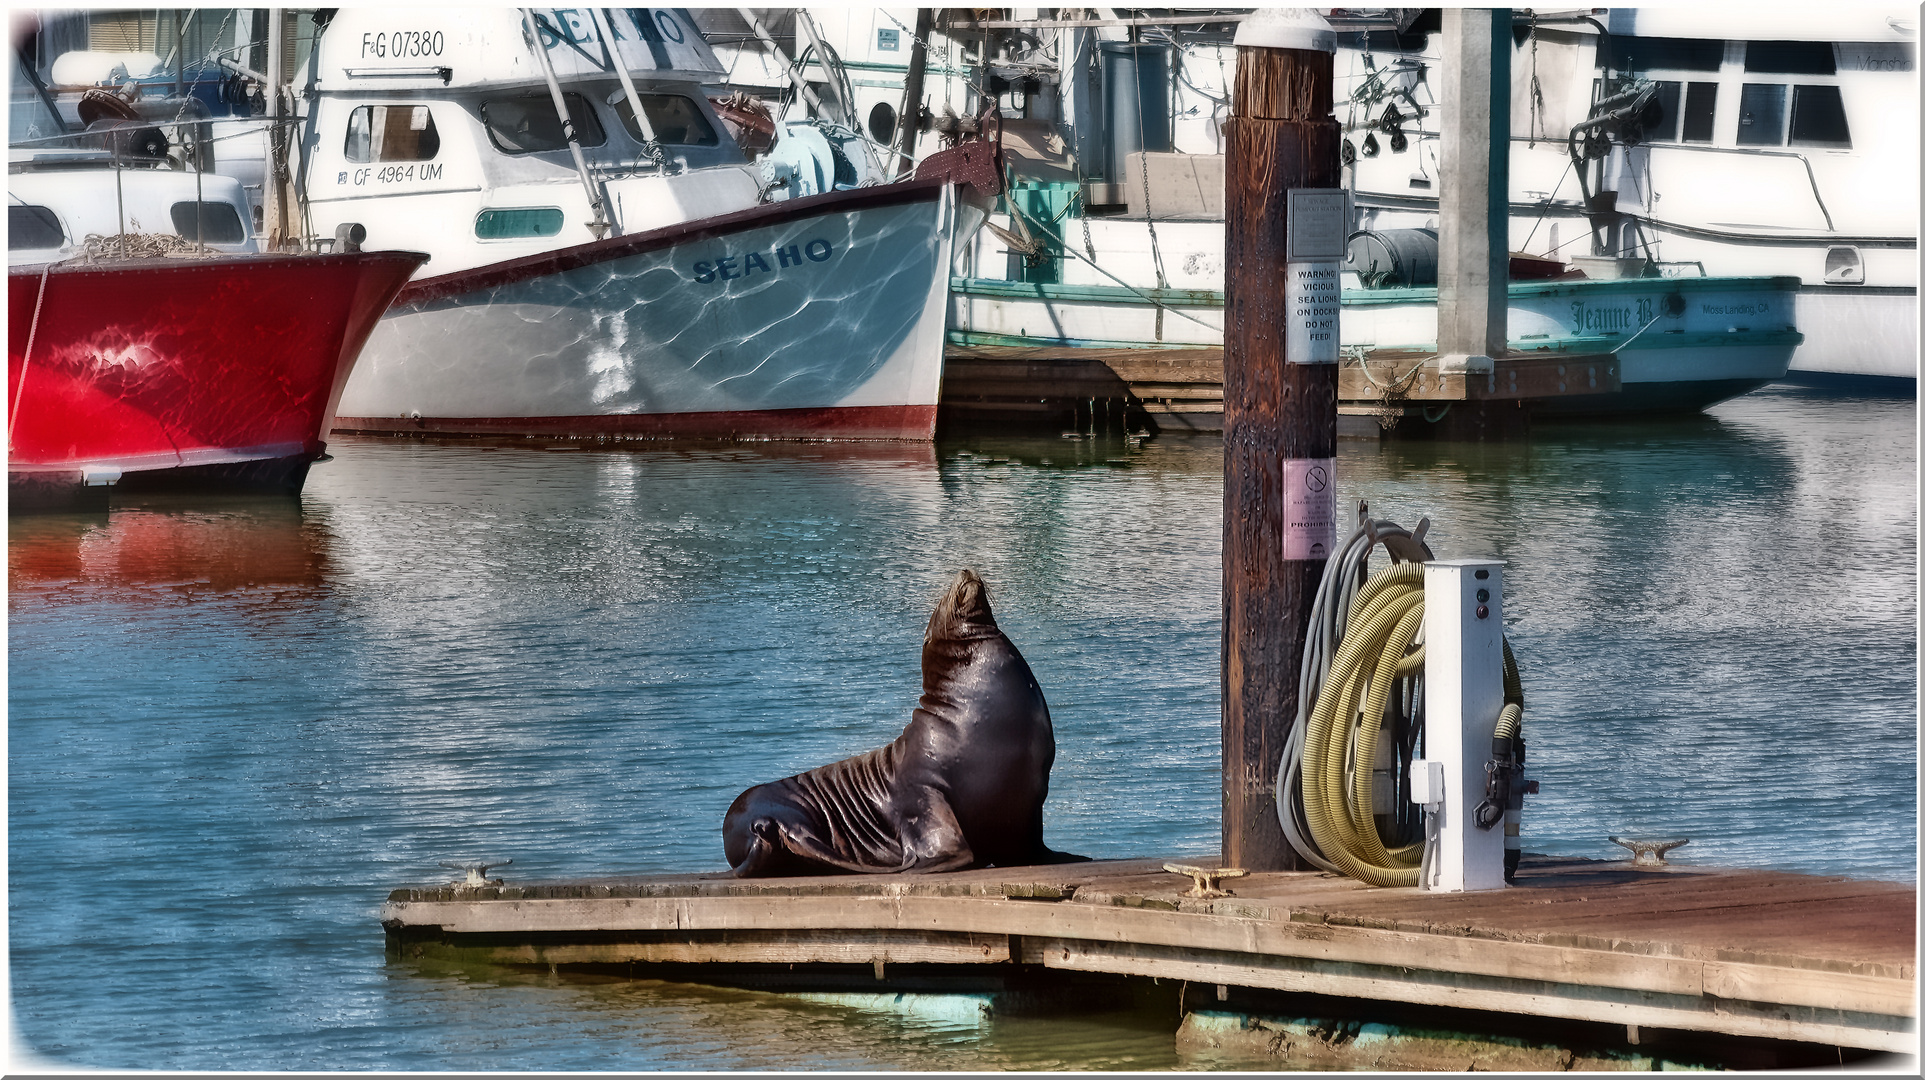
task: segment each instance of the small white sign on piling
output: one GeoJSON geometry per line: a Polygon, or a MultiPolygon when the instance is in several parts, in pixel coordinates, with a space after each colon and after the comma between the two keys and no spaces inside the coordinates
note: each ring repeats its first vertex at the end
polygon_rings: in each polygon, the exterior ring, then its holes
{"type": "MultiPolygon", "coordinates": [[[[1433,777],[1442,774],[1432,879],[1424,886],[1431,891],[1462,892],[1504,888],[1504,829],[1478,829],[1472,818],[1474,808],[1484,799],[1493,732],[1503,703],[1502,561],[1467,559],[1425,563],[1425,759],[1442,767],[1425,769],[1433,777]]],[[[1438,792],[1427,790],[1428,799],[1438,799],[1438,792]]]]}

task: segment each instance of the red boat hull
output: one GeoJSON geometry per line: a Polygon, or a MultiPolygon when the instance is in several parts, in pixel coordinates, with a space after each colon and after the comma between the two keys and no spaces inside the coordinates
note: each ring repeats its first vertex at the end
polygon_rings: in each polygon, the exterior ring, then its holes
{"type": "Polygon", "coordinates": [[[104,477],[118,471],[123,489],[167,485],[298,492],[308,465],[319,456],[345,381],[375,324],[424,257],[411,252],[333,254],[236,256],[202,260],[159,259],[107,264],[16,267],[9,271],[9,488],[16,495],[57,490],[89,473],[104,477]]]}

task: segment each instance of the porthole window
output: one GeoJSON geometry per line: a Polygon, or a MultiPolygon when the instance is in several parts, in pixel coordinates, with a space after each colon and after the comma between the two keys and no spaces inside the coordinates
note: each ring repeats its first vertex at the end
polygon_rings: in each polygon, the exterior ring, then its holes
{"type": "Polygon", "coordinates": [[[564,222],[563,212],[557,208],[514,208],[485,210],[476,217],[475,236],[483,240],[497,240],[552,236],[559,233],[564,222]]]}
{"type": "MultiPolygon", "coordinates": [[[[679,95],[642,93],[638,94],[647,118],[659,142],[672,145],[713,146],[720,142],[717,134],[697,105],[690,99],[679,95]]],[[[635,120],[628,99],[624,93],[613,105],[616,114],[631,138],[639,142],[646,141],[635,120]]]]}
{"type": "Polygon", "coordinates": [[[247,238],[240,216],[232,205],[220,202],[194,201],[175,202],[170,208],[170,216],[176,232],[187,239],[215,243],[241,243],[247,238]]]}
{"type": "MultiPolygon", "coordinates": [[[[518,154],[567,149],[568,143],[563,126],[551,96],[543,94],[488,100],[481,105],[480,110],[491,141],[503,153],[518,154]]],[[[605,133],[590,103],[579,94],[568,93],[564,97],[577,139],[582,146],[601,146],[605,141],[605,133]]]]}
{"type": "Polygon", "coordinates": [[[1823,280],[1827,284],[1863,284],[1865,279],[1862,257],[1857,248],[1848,246],[1838,246],[1827,249],[1823,280]]]}
{"type": "Polygon", "coordinates": [[[355,163],[431,160],[438,154],[439,138],[429,107],[423,106],[359,106],[350,113],[345,151],[348,161],[355,163]]]}

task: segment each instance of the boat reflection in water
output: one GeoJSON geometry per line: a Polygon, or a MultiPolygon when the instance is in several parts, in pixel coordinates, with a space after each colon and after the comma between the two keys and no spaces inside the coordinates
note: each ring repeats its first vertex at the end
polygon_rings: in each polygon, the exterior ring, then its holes
{"type": "Polygon", "coordinates": [[[273,496],[221,498],[155,495],[107,514],[17,516],[9,521],[8,586],[17,602],[27,595],[53,600],[167,601],[198,593],[267,590],[284,595],[319,595],[333,572],[330,551],[332,539],[324,515],[294,499],[273,496]]]}

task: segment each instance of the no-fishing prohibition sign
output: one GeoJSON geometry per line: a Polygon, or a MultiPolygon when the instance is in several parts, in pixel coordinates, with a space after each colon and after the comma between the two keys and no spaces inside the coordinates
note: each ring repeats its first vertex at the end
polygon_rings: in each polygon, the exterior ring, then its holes
{"type": "Polygon", "coordinates": [[[1283,517],[1282,554],[1285,560],[1325,560],[1334,549],[1336,533],[1335,508],[1335,458],[1286,459],[1281,462],[1280,476],[1283,517]]]}

